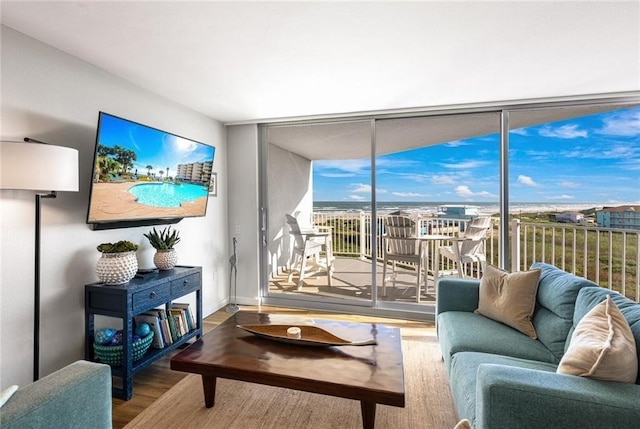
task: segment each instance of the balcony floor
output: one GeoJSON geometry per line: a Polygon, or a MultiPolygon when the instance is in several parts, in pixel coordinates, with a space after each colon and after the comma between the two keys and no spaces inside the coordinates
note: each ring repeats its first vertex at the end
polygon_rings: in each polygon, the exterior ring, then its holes
{"type": "MultiPolygon", "coordinates": [[[[269,293],[298,294],[352,300],[371,300],[371,261],[352,257],[335,257],[334,264],[333,283],[332,287],[328,287],[326,272],[322,271],[305,278],[302,290],[298,291],[297,284],[298,277],[295,273],[291,282],[287,282],[288,272],[284,272],[271,279],[269,285],[269,293]]],[[[376,282],[378,286],[378,301],[413,303],[432,306],[435,302],[435,293],[433,277],[429,276],[428,283],[428,292],[425,293],[423,280],[420,303],[416,303],[415,271],[399,268],[396,280],[396,288],[392,287],[393,281],[387,281],[386,296],[382,296],[382,263],[376,263],[376,282]]],[[[386,274],[392,269],[389,266],[386,274]]]]}

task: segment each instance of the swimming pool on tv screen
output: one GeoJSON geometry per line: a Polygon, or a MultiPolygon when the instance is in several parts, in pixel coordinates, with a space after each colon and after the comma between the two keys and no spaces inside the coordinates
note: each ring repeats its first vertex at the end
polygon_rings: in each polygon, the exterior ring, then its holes
{"type": "Polygon", "coordinates": [[[188,184],[184,183],[178,185],[171,183],[149,183],[147,184],[138,184],[129,189],[129,192],[137,198],[137,202],[141,204],[159,207],[171,208],[180,207],[183,203],[194,201],[199,198],[206,197],[208,192],[207,188],[201,185],[188,184]]]}

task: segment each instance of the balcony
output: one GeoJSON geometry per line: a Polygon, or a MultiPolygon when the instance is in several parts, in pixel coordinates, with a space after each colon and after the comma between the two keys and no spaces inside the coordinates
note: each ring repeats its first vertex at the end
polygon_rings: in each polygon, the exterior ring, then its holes
{"type": "MultiPolygon", "coordinates": [[[[640,277],[637,270],[640,265],[640,230],[592,227],[579,224],[539,223],[528,223],[513,219],[509,224],[511,270],[525,270],[534,262],[546,262],[640,302],[640,277]]],[[[332,227],[334,266],[333,286],[328,288],[326,275],[305,278],[305,287],[297,292],[294,284],[286,282],[286,273],[274,276],[270,282],[270,292],[292,293],[358,300],[371,300],[373,251],[374,245],[376,250],[376,280],[379,301],[416,302],[415,277],[411,266],[403,267],[396,279],[396,288],[387,287],[387,296],[381,296],[383,243],[382,236],[385,215],[380,215],[373,221],[369,213],[317,212],[312,215],[315,226],[332,227]],[[372,242],[372,229],[374,225],[378,234],[376,242],[372,242]]],[[[464,230],[467,220],[414,216],[419,235],[434,234],[456,236],[464,230]]],[[[434,276],[436,241],[426,241],[425,262],[427,273],[426,284],[421,287],[421,304],[431,304],[435,302],[434,276]]],[[[487,262],[498,266],[499,256],[500,223],[495,219],[486,237],[487,262]]],[[[469,265],[466,274],[470,277],[479,277],[481,273],[478,265],[469,265]]],[[[440,261],[439,269],[444,271],[453,269],[440,261]]]]}

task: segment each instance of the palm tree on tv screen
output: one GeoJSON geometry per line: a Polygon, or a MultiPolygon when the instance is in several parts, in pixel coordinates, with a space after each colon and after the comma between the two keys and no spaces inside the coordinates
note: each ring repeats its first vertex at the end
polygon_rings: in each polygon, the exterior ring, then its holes
{"type": "Polygon", "coordinates": [[[124,173],[127,173],[129,169],[133,167],[133,162],[137,160],[137,154],[133,151],[129,149],[124,148],[116,144],[113,149],[115,153],[115,159],[122,165],[124,173]]]}
{"type": "Polygon", "coordinates": [[[148,172],[147,176],[149,176],[147,177],[151,176],[151,171],[153,168],[153,166],[152,165],[148,165],[144,168],[147,168],[148,172]]]}

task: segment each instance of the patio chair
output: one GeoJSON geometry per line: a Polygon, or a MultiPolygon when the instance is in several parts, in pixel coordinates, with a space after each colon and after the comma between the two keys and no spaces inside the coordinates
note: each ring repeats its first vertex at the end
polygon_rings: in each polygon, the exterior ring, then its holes
{"type": "Polygon", "coordinates": [[[332,287],[332,275],[333,271],[332,260],[332,253],[331,232],[321,232],[316,229],[310,230],[302,230],[295,216],[286,214],[286,219],[290,229],[290,233],[294,238],[294,242],[292,252],[293,261],[290,272],[288,276],[288,282],[291,282],[294,274],[299,273],[299,279],[297,285],[298,290],[302,289],[305,276],[316,273],[320,271],[326,271],[328,279],[328,286],[332,287]],[[324,261],[322,263],[320,254],[323,249],[325,253],[324,261]],[[307,269],[313,269],[316,270],[307,274],[307,269]]]}
{"type": "Polygon", "coordinates": [[[479,263],[483,273],[486,262],[486,235],[491,226],[491,217],[477,217],[467,224],[464,232],[461,237],[452,237],[453,245],[438,247],[436,251],[436,258],[434,278],[436,282],[440,274],[444,272],[451,274],[457,273],[458,277],[465,278],[465,265],[471,263],[479,263]],[[450,261],[454,264],[456,269],[447,271],[440,270],[441,257],[445,260],[443,265],[448,266],[450,261]]]}
{"type": "Polygon", "coordinates": [[[390,278],[393,282],[393,287],[396,287],[397,269],[397,263],[412,264],[416,266],[416,301],[420,303],[420,297],[423,267],[423,247],[422,242],[417,236],[416,226],[414,221],[407,217],[406,216],[388,216],[385,220],[385,234],[383,235],[384,243],[383,249],[384,253],[382,288],[382,295],[386,297],[386,283],[390,278]],[[392,270],[392,274],[388,279],[387,274],[387,267],[391,262],[392,270]]]}

